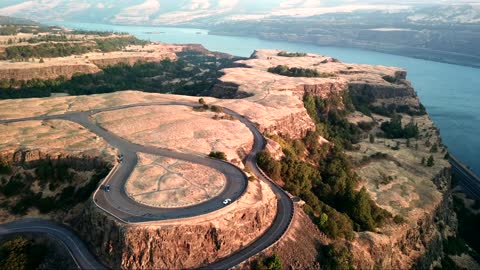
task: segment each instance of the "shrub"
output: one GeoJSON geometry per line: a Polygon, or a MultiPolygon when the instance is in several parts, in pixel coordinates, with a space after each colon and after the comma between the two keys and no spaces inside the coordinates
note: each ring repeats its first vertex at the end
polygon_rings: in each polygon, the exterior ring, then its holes
{"type": "Polygon", "coordinates": [[[219,106],[214,105],[213,104],[210,108],[211,111],[216,113],[220,113],[223,112],[223,108],[219,106]]]}
{"type": "Polygon", "coordinates": [[[226,154],[223,152],[218,152],[212,151],[208,156],[212,158],[223,160],[227,160],[226,154]]]}
{"type": "Polygon", "coordinates": [[[289,68],[288,66],[284,65],[277,65],[279,66],[269,68],[267,71],[271,73],[272,73],[284,76],[293,77],[314,77],[323,78],[336,77],[336,75],[332,73],[321,73],[317,70],[315,69],[301,68],[289,68]]]}
{"type": "Polygon", "coordinates": [[[345,246],[340,244],[330,244],[321,248],[322,258],[321,262],[324,262],[322,266],[325,266],[325,269],[336,270],[347,270],[354,269],[353,262],[353,255],[351,251],[345,246]]]}
{"type": "Polygon", "coordinates": [[[432,155],[431,154],[427,161],[427,167],[433,167],[435,163],[434,164],[434,159],[432,155]]]}
{"type": "Polygon", "coordinates": [[[2,160],[0,160],[0,174],[10,174],[12,173],[12,169],[10,165],[6,162],[2,160]]]}
{"type": "Polygon", "coordinates": [[[278,255],[275,254],[271,256],[264,258],[260,258],[256,260],[252,263],[252,270],[281,270],[283,269],[283,265],[278,255]]]}
{"type": "Polygon", "coordinates": [[[397,224],[401,224],[406,222],[406,220],[400,215],[396,215],[393,219],[393,221],[397,224]]]}
{"type": "Polygon", "coordinates": [[[357,124],[359,128],[360,128],[365,131],[371,131],[375,125],[375,122],[368,122],[362,121],[357,124]]]}
{"type": "Polygon", "coordinates": [[[277,54],[278,56],[287,57],[303,57],[307,56],[307,53],[299,52],[291,53],[284,51],[282,51],[277,54]]]}
{"type": "Polygon", "coordinates": [[[26,185],[22,180],[20,177],[12,177],[7,183],[1,187],[1,191],[6,197],[10,197],[16,195],[21,194],[26,186],[26,185]]]}

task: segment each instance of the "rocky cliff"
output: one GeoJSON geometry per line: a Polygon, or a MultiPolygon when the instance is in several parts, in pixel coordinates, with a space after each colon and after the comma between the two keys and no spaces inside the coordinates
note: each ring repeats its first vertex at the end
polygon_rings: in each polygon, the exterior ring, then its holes
{"type": "Polygon", "coordinates": [[[80,171],[88,171],[100,168],[107,168],[111,167],[111,164],[105,160],[97,156],[93,156],[85,154],[63,153],[58,153],[46,152],[39,150],[25,150],[7,151],[0,152],[0,160],[8,163],[14,166],[18,166],[27,169],[36,168],[39,162],[47,160],[51,161],[53,165],[67,165],[69,168],[80,171]]]}
{"type": "Polygon", "coordinates": [[[197,268],[227,256],[248,244],[261,235],[270,225],[276,213],[276,198],[272,191],[265,184],[258,181],[249,182],[246,194],[233,204],[216,213],[180,220],[175,220],[136,225],[120,223],[100,210],[92,203],[86,207],[81,217],[69,221],[72,225],[87,242],[97,255],[107,265],[116,269],[174,269],[197,268]]]}
{"type": "Polygon", "coordinates": [[[379,234],[367,232],[358,234],[358,238],[353,242],[349,244],[354,254],[354,262],[357,269],[411,269],[415,268],[420,269],[428,269],[436,260],[440,259],[443,254],[443,241],[449,236],[455,233],[457,224],[456,218],[453,209],[453,203],[451,193],[449,189],[450,179],[450,171],[446,168],[431,180],[437,183],[441,183],[442,187],[440,191],[444,194],[438,202],[432,206],[433,211],[427,212],[414,222],[408,222],[384,232],[384,234],[379,234]]]}
{"type": "Polygon", "coordinates": [[[63,76],[63,77],[67,79],[71,78],[75,74],[91,74],[100,72],[102,70],[100,68],[92,64],[80,63],[72,65],[68,65],[61,63],[63,64],[41,65],[37,66],[33,65],[29,67],[4,66],[0,70],[0,80],[2,79],[7,80],[26,81],[34,79],[40,79],[44,80],[51,79],[55,79],[63,76]]]}
{"type": "Polygon", "coordinates": [[[414,97],[415,93],[410,84],[406,79],[406,71],[398,68],[342,63],[331,57],[311,54],[301,57],[281,57],[278,50],[259,50],[254,52],[250,59],[235,62],[239,66],[223,70],[224,74],[215,87],[217,93],[229,93],[233,92],[246,93],[251,95],[245,99],[260,105],[264,108],[257,108],[257,113],[252,113],[234,104],[228,104],[260,125],[259,128],[265,133],[275,133],[284,135],[291,138],[302,138],[307,131],[315,128],[303,105],[303,96],[310,95],[326,98],[332,95],[338,95],[348,90],[354,95],[369,96],[371,101],[394,102],[386,99],[414,97]],[[279,65],[286,65],[291,68],[314,69],[325,76],[321,78],[293,77],[282,76],[268,72],[269,68],[279,65]],[[258,113],[263,109],[267,113],[258,113]]]}
{"type": "MultiPolygon", "coordinates": [[[[391,119],[373,113],[369,116],[356,112],[357,117],[351,117],[353,123],[364,121],[374,124],[370,133],[374,136],[374,142],[369,142],[368,133],[354,146],[358,151],[348,152],[355,164],[367,163],[354,168],[361,178],[361,187],[365,187],[377,205],[387,210],[395,216],[397,221],[386,224],[374,232],[364,232],[356,233],[356,240],[344,242],[353,254],[353,263],[359,269],[409,269],[414,267],[429,268],[442,254],[442,242],[448,236],[454,234],[456,223],[455,217],[451,215],[452,200],[449,189],[450,176],[448,162],[443,159],[445,149],[442,145],[436,129],[421,105],[411,84],[406,79],[407,71],[397,68],[342,63],[330,57],[310,54],[298,57],[279,57],[279,51],[262,50],[254,53],[251,59],[239,61],[244,67],[226,69],[221,81],[238,85],[239,90],[253,94],[247,100],[255,104],[250,107],[255,113],[243,109],[244,115],[256,122],[264,133],[275,133],[294,138],[300,138],[307,130],[315,128],[303,105],[302,98],[306,95],[312,95],[324,98],[334,96],[341,97],[345,91],[362,102],[369,108],[377,107],[387,113],[397,112],[403,115],[403,125],[412,122],[418,125],[420,132],[418,137],[409,141],[402,139],[375,138],[382,132],[380,124],[391,119]],[[325,78],[290,77],[269,73],[268,69],[280,65],[286,65],[290,68],[315,69],[325,78]],[[435,157],[435,165],[431,167],[421,165],[421,160],[430,156],[435,157]],[[389,158],[377,160],[369,159],[379,153],[389,158]],[[439,152],[432,153],[430,148],[433,143],[438,144],[439,152]]],[[[293,239],[284,239],[273,252],[279,252],[285,261],[294,261],[286,250],[303,250],[303,244],[293,239]]],[[[309,241],[326,245],[335,242],[320,234],[309,241]]],[[[267,150],[277,158],[280,157],[278,147],[270,144],[267,150]]],[[[317,268],[316,261],[307,265],[303,264],[301,268],[317,268]]],[[[236,110],[242,112],[242,106],[233,104],[236,110]]],[[[301,235],[291,236],[300,239],[301,235]]]]}
{"type": "Polygon", "coordinates": [[[118,51],[106,53],[89,53],[80,55],[52,58],[44,58],[42,62],[35,60],[35,62],[20,62],[0,61],[0,80],[5,80],[26,81],[34,79],[39,79],[44,80],[62,77],[69,79],[76,74],[91,74],[100,72],[103,68],[113,65],[122,64],[133,65],[140,62],[158,62],[167,59],[175,60],[177,57],[175,53],[189,48],[188,46],[179,46],[164,44],[150,44],[145,46],[129,46],[123,51],[118,51]]]}

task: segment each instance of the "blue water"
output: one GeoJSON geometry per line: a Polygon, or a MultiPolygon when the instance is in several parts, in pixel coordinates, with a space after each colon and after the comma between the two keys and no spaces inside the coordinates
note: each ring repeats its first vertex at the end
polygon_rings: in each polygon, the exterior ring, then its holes
{"type": "Polygon", "coordinates": [[[444,142],[452,153],[473,169],[476,173],[480,174],[480,69],[423,60],[357,49],[330,47],[323,47],[300,43],[267,41],[255,38],[208,35],[208,31],[200,29],[125,26],[67,22],[52,23],[48,24],[62,25],[74,29],[114,31],[131,33],[139,38],[154,41],[160,41],[168,43],[200,43],[210,50],[224,52],[239,56],[250,56],[255,49],[276,49],[309,52],[327,55],[337,58],[345,62],[403,67],[408,70],[408,78],[412,83],[431,117],[440,130],[444,142]],[[145,32],[156,32],[153,34],[145,32]]]}

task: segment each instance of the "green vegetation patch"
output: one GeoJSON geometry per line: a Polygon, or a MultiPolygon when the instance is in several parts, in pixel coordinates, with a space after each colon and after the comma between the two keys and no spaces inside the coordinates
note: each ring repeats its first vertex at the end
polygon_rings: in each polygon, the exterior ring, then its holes
{"type": "Polygon", "coordinates": [[[16,270],[37,269],[40,265],[45,259],[50,250],[49,249],[48,245],[40,243],[36,243],[27,239],[23,237],[17,237],[13,239],[3,242],[0,246],[0,269],[10,270],[16,270]]]}
{"type": "Polygon", "coordinates": [[[282,51],[278,53],[277,56],[286,57],[303,57],[307,56],[307,53],[301,52],[295,52],[291,53],[291,52],[282,51]]]}
{"type": "Polygon", "coordinates": [[[132,66],[121,64],[104,68],[102,73],[94,74],[75,75],[71,80],[60,78],[52,80],[33,80],[24,82],[5,80],[0,80],[0,99],[39,97],[46,97],[53,93],[67,93],[71,95],[84,95],[114,92],[133,89],[147,92],[176,94],[194,96],[213,96],[219,98],[238,98],[250,96],[249,94],[237,91],[221,92],[215,91],[214,86],[217,82],[218,77],[222,75],[221,70],[232,66],[238,58],[219,58],[212,56],[207,56],[199,52],[188,51],[178,53],[179,58],[177,61],[165,60],[153,63],[138,63],[132,66]]]}
{"type": "Polygon", "coordinates": [[[227,160],[227,157],[225,153],[223,152],[218,152],[212,151],[208,156],[212,158],[223,160],[227,160]]]}
{"type": "Polygon", "coordinates": [[[21,173],[17,173],[11,176],[3,176],[0,181],[0,193],[7,198],[12,198],[12,200],[3,202],[2,207],[6,209],[11,213],[21,215],[25,214],[30,208],[35,207],[42,213],[48,213],[52,211],[69,209],[80,203],[85,201],[89,198],[96,188],[98,184],[109,172],[108,168],[102,169],[97,169],[95,173],[87,183],[81,187],[77,187],[71,184],[71,179],[73,179],[75,172],[71,171],[66,164],[59,163],[55,164],[48,160],[44,160],[39,162],[35,169],[35,176],[27,172],[21,173]],[[53,196],[44,197],[42,192],[34,192],[29,188],[37,179],[41,188],[47,188],[51,191],[57,190],[60,185],[69,184],[64,188],[57,195],[53,196]]]}
{"type": "Polygon", "coordinates": [[[105,52],[120,51],[131,45],[144,45],[148,43],[147,41],[142,41],[132,36],[128,36],[100,39],[96,39],[93,41],[80,43],[70,42],[66,42],[68,39],[63,35],[49,35],[47,36],[37,37],[26,40],[28,42],[33,43],[45,41],[49,42],[32,45],[22,45],[6,47],[3,56],[3,60],[8,60],[27,61],[32,58],[43,58],[64,57],[74,55],[78,55],[96,51],[105,52]]]}
{"type": "Polygon", "coordinates": [[[253,270],[281,270],[283,269],[283,265],[281,260],[278,255],[274,255],[267,257],[261,257],[257,259],[252,263],[251,268],[253,270]]]}
{"type": "Polygon", "coordinates": [[[292,140],[285,138],[271,137],[282,146],[285,157],[278,161],[274,160],[265,152],[259,153],[257,161],[260,167],[275,180],[280,180],[285,183],[284,188],[293,194],[303,199],[306,203],[305,209],[310,215],[319,228],[333,238],[342,237],[349,239],[353,238],[353,231],[373,231],[389,219],[393,218],[391,214],[376,205],[364,188],[359,191],[354,191],[359,181],[348,158],[343,152],[344,147],[350,149],[357,140],[362,131],[355,125],[349,124],[345,117],[347,108],[351,107],[347,98],[333,97],[327,100],[306,96],[304,100],[307,110],[316,123],[318,129],[314,132],[310,132],[301,140],[292,140]],[[336,144],[320,144],[318,139],[320,134],[336,144]]]}
{"type": "Polygon", "coordinates": [[[268,69],[268,72],[284,76],[293,77],[304,77],[325,78],[335,77],[337,76],[333,73],[327,73],[319,72],[319,71],[315,69],[301,68],[295,68],[297,67],[289,68],[288,66],[284,65],[279,65],[276,67],[272,67],[268,69]]]}
{"type": "Polygon", "coordinates": [[[388,138],[403,138],[408,139],[418,137],[419,133],[418,125],[413,122],[408,123],[404,128],[402,125],[402,118],[401,116],[396,114],[390,121],[383,123],[382,122],[381,128],[385,133],[388,138]]]}

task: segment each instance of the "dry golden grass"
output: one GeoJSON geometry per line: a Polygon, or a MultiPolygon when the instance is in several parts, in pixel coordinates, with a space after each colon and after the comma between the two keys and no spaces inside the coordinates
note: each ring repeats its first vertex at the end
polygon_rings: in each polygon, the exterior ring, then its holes
{"type": "Polygon", "coordinates": [[[32,121],[4,124],[0,124],[0,134],[2,134],[0,141],[0,148],[4,151],[14,151],[18,149],[40,150],[45,153],[80,153],[95,156],[101,156],[113,160],[114,155],[113,151],[105,141],[76,123],[62,120],[50,120],[46,121],[32,121]]]}
{"type": "Polygon", "coordinates": [[[239,153],[246,153],[250,151],[253,141],[253,136],[246,126],[240,122],[235,120],[214,120],[215,113],[209,111],[201,112],[194,111],[191,107],[185,106],[150,106],[146,107],[137,107],[101,113],[94,115],[95,122],[112,132],[135,143],[171,149],[176,151],[201,154],[206,155],[213,151],[218,151],[226,153],[228,160],[236,160],[239,166],[243,156],[239,156],[239,153]]]}
{"type": "Polygon", "coordinates": [[[192,163],[144,154],[139,154],[140,159],[139,163],[126,184],[126,192],[133,200],[146,205],[157,207],[182,207],[197,204],[212,198],[221,192],[225,186],[226,182],[225,176],[213,169],[207,167],[192,163]]]}
{"type": "MultiPolygon", "coordinates": [[[[448,161],[443,159],[444,155],[440,146],[437,153],[430,153],[430,147],[424,146],[428,136],[431,143],[436,143],[438,139],[432,121],[426,116],[414,117],[413,121],[418,123],[421,135],[419,140],[410,139],[410,147],[407,147],[405,139],[392,139],[377,138],[373,144],[366,137],[359,145],[361,151],[349,152],[353,159],[359,162],[365,157],[378,153],[386,154],[389,158],[375,159],[360,167],[356,170],[370,194],[377,204],[395,215],[399,214],[411,222],[415,222],[422,217],[434,210],[442,199],[442,194],[433,183],[433,178],[449,165],[448,161]],[[435,165],[431,167],[421,165],[422,158],[428,159],[431,154],[435,157],[435,165]],[[401,144],[399,150],[393,150],[397,143],[401,144]],[[415,149],[418,144],[418,150],[415,149]]],[[[411,117],[404,115],[404,121],[409,122],[411,117]]],[[[375,117],[377,121],[386,119],[382,117],[375,117]]]]}

